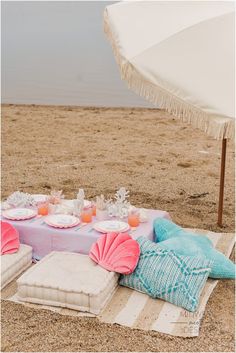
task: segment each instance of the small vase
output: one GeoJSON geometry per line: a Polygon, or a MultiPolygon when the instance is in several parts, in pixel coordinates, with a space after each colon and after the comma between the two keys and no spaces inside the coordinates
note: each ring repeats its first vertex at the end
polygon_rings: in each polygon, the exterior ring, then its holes
{"type": "Polygon", "coordinates": [[[97,220],[101,221],[106,220],[109,218],[108,215],[108,211],[106,210],[102,210],[96,209],[96,216],[97,220]]]}

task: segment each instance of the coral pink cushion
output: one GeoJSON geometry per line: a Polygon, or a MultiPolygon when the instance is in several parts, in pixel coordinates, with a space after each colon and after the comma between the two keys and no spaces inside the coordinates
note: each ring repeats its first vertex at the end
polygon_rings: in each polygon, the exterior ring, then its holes
{"type": "Polygon", "coordinates": [[[91,259],[107,270],[117,272],[123,274],[128,274],[132,273],[137,265],[139,259],[140,251],[139,245],[136,241],[132,239],[130,235],[123,233],[118,234],[116,233],[107,233],[109,234],[104,234],[98,239],[96,243],[92,245],[89,255],[91,259]]]}
{"type": "Polygon", "coordinates": [[[19,238],[19,234],[17,230],[10,224],[6,222],[1,221],[1,255],[14,253],[18,251],[20,246],[19,238]]]}

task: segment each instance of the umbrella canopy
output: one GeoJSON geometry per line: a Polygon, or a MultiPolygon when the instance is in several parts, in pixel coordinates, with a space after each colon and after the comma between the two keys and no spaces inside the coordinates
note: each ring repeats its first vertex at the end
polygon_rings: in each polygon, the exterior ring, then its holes
{"type": "Polygon", "coordinates": [[[115,4],[106,7],[104,15],[104,27],[113,48],[121,73],[122,78],[126,80],[130,88],[143,97],[181,119],[204,131],[209,135],[217,139],[233,138],[234,134],[235,111],[234,105],[234,2],[191,1],[187,2],[153,1],[129,1],[115,4]]]}

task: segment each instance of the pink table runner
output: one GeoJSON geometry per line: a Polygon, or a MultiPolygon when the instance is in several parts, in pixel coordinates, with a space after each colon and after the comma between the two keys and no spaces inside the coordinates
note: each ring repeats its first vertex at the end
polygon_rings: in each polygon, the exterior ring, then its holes
{"type": "MultiPolygon", "coordinates": [[[[76,252],[84,254],[88,254],[92,244],[98,239],[101,233],[98,232],[93,229],[93,223],[96,222],[96,217],[93,218],[93,222],[81,227],[80,226],[68,229],[58,229],[48,226],[44,221],[44,217],[36,218],[24,221],[12,221],[4,219],[6,221],[10,223],[19,231],[20,239],[20,243],[32,246],[33,250],[33,258],[38,260],[45,256],[52,251],[63,251],[76,252]]],[[[164,218],[171,219],[168,213],[164,211],[154,210],[148,210],[148,222],[139,224],[140,225],[136,230],[127,232],[135,239],[140,236],[144,236],[151,240],[153,239],[153,221],[157,218],[164,218]]]]}

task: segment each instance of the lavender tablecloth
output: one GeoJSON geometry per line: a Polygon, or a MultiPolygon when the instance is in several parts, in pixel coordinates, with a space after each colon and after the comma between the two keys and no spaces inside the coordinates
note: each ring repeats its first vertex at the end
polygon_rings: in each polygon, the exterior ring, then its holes
{"type": "MultiPolygon", "coordinates": [[[[20,237],[20,243],[26,244],[32,246],[33,250],[33,258],[38,260],[45,256],[52,251],[63,251],[76,252],[84,254],[88,254],[92,244],[98,239],[101,234],[93,229],[93,223],[97,221],[95,216],[93,222],[89,224],[68,229],[58,229],[48,226],[44,221],[44,217],[36,218],[24,221],[11,221],[3,218],[2,220],[9,222],[19,231],[20,237]]],[[[151,240],[153,239],[153,221],[157,218],[164,218],[171,219],[168,213],[164,211],[154,210],[148,210],[148,222],[139,224],[141,225],[135,230],[128,232],[134,239],[138,238],[140,236],[144,236],[151,240]]]]}

